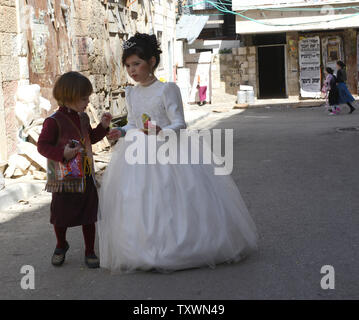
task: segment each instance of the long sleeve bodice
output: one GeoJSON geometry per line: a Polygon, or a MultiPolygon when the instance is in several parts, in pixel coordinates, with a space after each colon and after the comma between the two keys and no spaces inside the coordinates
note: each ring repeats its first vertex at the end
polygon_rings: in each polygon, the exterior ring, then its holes
{"type": "Polygon", "coordinates": [[[169,129],[177,131],[187,127],[184,118],[183,105],[180,91],[178,87],[175,83],[163,83],[157,80],[155,83],[147,87],[140,86],[130,87],[126,88],[126,101],[128,113],[127,119],[128,121],[127,125],[122,128],[126,131],[135,128],[143,128],[142,119],[142,114],[145,113],[151,117],[151,122],[154,122],[164,130],[169,129]]]}

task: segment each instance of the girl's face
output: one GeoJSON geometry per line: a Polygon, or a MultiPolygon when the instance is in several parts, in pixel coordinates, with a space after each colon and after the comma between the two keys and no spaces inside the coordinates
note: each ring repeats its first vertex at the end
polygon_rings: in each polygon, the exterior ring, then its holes
{"type": "Polygon", "coordinates": [[[136,55],[131,55],[126,59],[125,64],[126,69],[131,78],[135,81],[139,83],[144,83],[149,80],[150,76],[150,73],[152,73],[153,68],[155,60],[155,59],[156,58],[152,57],[149,62],[140,58],[136,55]]]}
{"type": "Polygon", "coordinates": [[[85,97],[81,97],[77,102],[69,103],[67,103],[66,106],[77,112],[84,112],[87,107],[87,106],[89,102],[89,96],[83,96],[85,97]]]}
{"type": "Polygon", "coordinates": [[[337,64],[336,66],[337,70],[340,70],[341,68],[341,66],[337,64]]]}

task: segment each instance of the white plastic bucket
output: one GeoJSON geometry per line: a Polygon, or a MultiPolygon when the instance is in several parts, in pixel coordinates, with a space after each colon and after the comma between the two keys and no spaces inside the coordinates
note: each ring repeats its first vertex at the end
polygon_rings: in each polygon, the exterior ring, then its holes
{"type": "Polygon", "coordinates": [[[237,103],[240,104],[245,104],[247,99],[247,96],[246,91],[238,91],[237,94],[237,103]]]}
{"type": "Polygon", "coordinates": [[[248,91],[246,91],[246,97],[247,103],[252,104],[255,102],[254,91],[252,90],[248,91]]]}

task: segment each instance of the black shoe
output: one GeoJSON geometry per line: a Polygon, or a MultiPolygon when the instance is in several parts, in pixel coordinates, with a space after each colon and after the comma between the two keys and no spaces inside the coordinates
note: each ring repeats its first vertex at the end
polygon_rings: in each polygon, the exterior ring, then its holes
{"type": "Polygon", "coordinates": [[[96,255],[95,254],[91,254],[93,255],[85,256],[85,264],[86,264],[88,268],[99,268],[100,266],[100,261],[96,255]]]}
{"type": "Polygon", "coordinates": [[[356,109],[355,108],[351,108],[349,112],[349,114],[353,113],[356,109]]]}
{"type": "Polygon", "coordinates": [[[66,254],[67,250],[68,252],[69,246],[69,245],[67,241],[66,242],[66,247],[64,248],[56,248],[52,257],[51,262],[54,266],[60,266],[64,263],[66,254]]]}

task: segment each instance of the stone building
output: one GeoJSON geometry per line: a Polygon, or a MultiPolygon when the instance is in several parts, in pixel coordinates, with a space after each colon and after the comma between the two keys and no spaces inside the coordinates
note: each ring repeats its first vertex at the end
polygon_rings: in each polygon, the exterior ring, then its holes
{"type": "MultiPolygon", "coordinates": [[[[335,69],[336,60],[342,60],[347,64],[348,86],[352,93],[357,94],[358,90],[358,55],[359,1],[341,0],[332,1],[328,0],[307,1],[301,0],[289,0],[277,2],[266,0],[257,0],[248,5],[248,1],[239,0],[232,0],[233,9],[236,13],[236,31],[241,37],[242,45],[255,52],[254,61],[249,68],[250,81],[256,88],[255,94],[257,98],[291,98],[296,99],[320,97],[320,91],[325,77],[324,71],[327,65],[335,69]],[[255,78],[250,76],[255,74],[255,78]]],[[[241,82],[247,80],[241,78],[241,82]]]]}
{"type": "Polygon", "coordinates": [[[191,5],[187,14],[198,18],[199,16],[208,18],[194,41],[190,43],[182,40],[183,52],[181,72],[189,69],[191,83],[189,89],[183,87],[183,91],[190,90],[188,101],[192,103],[196,101],[196,82],[199,74],[205,74],[209,69],[209,80],[210,95],[209,100],[218,103],[222,101],[235,101],[239,90],[245,85],[253,88],[255,99],[284,98],[295,100],[310,98],[319,98],[325,76],[324,71],[327,65],[335,69],[336,60],[342,60],[347,64],[348,86],[353,95],[358,93],[359,65],[359,37],[358,33],[359,23],[359,1],[343,0],[292,0],[278,1],[262,0],[248,1],[240,0],[207,2],[199,0],[181,1],[191,5]],[[235,37],[223,34],[224,15],[223,10],[235,20],[235,37]],[[222,33],[222,37],[215,36],[222,33]]]}
{"type": "MultiPolygon", "coordinates": [[[[200,0],[182,0],[180,4],[179,12],[181,16],[177,24],[177,51],[183,53],[177,56],[176,62],[178,77],[178,85],[180,86],[184,100],[189,103],[196,103],[199,99],[197,85],[199,82],[201,86],[207,86],[206,101],[210,103],[217,103],[229,99],[233,100],[232,93],[234,91],[232,87],[238,82],[238,75],[231,73],[230,67],[225,72],[224,68],[220,69],[220,62],[227,62],[229,55],[226,55],[223,61],[222,53],[232,53],[232,49],[239,48],[240,44],[239,37],[235,32],[235,18],[233,14],[221,12],[216,8],[216,2],[210,3],[200,0]],[[226,83],[224,79],[229,79],[230,74],[232,77],[226,83]]],[[[226,1],[222,7],[230,11],[232,6],[226,1]]]]}
{"type": "Polygon", "coordinates": [[[23,88],[27,90],[40,87],[40,98],[29,102],[32,107],[37,107],[39,116],[43,118],[52,113],[58,107],[52,97],[52,88],[57,77],[61,74],[71,70],[78,71],[88,76],[94,87],[94,93],[91,97],[89,111],[91,119],[95,122],[104,110],[108,110],[118,117],[126,114],[124,99],[124,87],[131,82],[120,62],[123,42],[136,32],[154,33],[159,37],[162,44],[162,61],[157,75],[168,81],[173,79],[173,71],[175,32],[175,0],[169,0],[48,0],[0,0],[0,160],[7,160],[11,155],[16,153],[22,124],[16,116],[15,107],[24,101],[19,101],[19,91],[23,88]]]}

